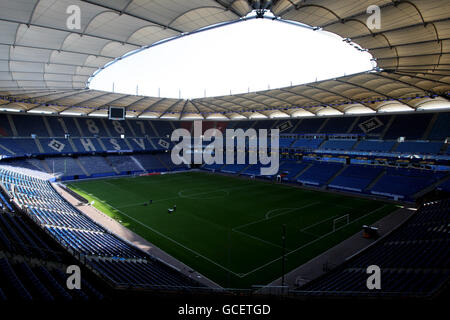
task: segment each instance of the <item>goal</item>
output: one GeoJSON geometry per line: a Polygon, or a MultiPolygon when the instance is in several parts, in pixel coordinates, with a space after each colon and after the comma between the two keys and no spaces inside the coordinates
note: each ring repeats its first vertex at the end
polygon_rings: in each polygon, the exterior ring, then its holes
{"type": "Polygon", "coordinates": [[[349,214],[346,214],[342,216],[334,219],[333,222],[333,232],[334,232],[339,229],[349,224],[350,219],[349,214]]]}

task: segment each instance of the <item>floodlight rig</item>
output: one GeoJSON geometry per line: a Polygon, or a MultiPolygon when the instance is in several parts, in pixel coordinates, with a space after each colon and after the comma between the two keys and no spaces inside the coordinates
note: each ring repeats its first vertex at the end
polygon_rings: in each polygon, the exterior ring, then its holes
{"type": "Polygon", "coordinates": [[[256,12],[256,17],[257,19],[261,19],[264,18],[264,13],[265,15],[266,10],[262,9],[257,9],[256,12]]]}
{"type": "Polygon", "coordinates": [[[272,0],[251,0],[251,5],[253,9],[254,9],[256,14],[256,18],[264,18],[265,13],[269,10],[272,5],[272,0]]]}

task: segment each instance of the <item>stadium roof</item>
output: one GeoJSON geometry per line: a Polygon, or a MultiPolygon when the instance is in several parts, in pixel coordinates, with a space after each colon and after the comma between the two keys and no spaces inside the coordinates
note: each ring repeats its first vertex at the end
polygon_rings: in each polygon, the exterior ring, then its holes
{"type": "Polygon", "coordinates": [[[109,106],[125,106],[128,116],[186,119],[195,117],[206,118],[270,117],[352,113],[365,110],[378,111],[388,110],[393,106],[411,110],[449,100],[450,84],[450,0],[368,0],[280,0],[276,1],[254,0],[84,0],[0,0],[0,106],[0,110],[7,111],[50,112],[64,114],[106,115],[109,106]],[[172,38],[182,36],[203,28],[242,19],[254,9],[269,9],[277,19],[291,20],[340,35],[347,41],[369,51],[376,60],[379,69],[366,73],[291,87],[244,94],[188,100],[138,96],[91,90],[87,86],[91,76],[106,65],[130,53],[172,38]],[[381,30],[367,28],[367,7],[377,4],[381,9],[381,30]],[[70,5],[77,5],[81,10],[81,29],[70,30],[66,24],[69,15],[66,11],[70,5]]]}

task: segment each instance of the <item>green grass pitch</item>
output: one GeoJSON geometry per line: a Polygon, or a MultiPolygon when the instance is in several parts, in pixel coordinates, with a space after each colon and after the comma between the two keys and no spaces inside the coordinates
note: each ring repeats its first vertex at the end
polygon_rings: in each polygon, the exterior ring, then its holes
{"type": "Polygon", "coordinates": [[[371,224],[396,209],[394,205],[383,202],[297,188],[265,181],[245,179],[202,172],[185,172],[174,174],[81,181],[67,184],[70,188],[90,200],[95,200],[96,207],[157,246],[224,287],[249,288],[253,285],[265,285],[280,277],[282,270],[282,225],[286,224],[286,271],[292,270],[359,231],[363,224],[371,224]],[[333,220],[349,213],[349,225],[344,218],[337,221],[333,233],[333,220]],[[177,208],[176,212],[170,215],[167,210],[175,204],[177,208]],[[151,199],[153,204],[144,206],[151,199]]]}

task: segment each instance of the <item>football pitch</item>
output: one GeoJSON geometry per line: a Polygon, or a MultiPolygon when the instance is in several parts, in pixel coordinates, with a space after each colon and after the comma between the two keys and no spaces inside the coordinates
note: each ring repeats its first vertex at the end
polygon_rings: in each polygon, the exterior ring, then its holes
{"type": "Polygon", "coordinates": [[[80,181],[67,184],[70,188],[91,201],[95,199],[95,207],[121,222],[125,226],[189,266],[224,287],[235,288],[249,288],[253,285],[265,285],[280,277],[282,272],[282,229],[286,225],[285,251],[286,255],[286,271],[292,270],[359,231],[362,225],[373,223],[396,209],[395,205],[377,201],[297,188],[291,186],[264,181],[238,178],[203,172],[185,172],[173,174],[80,181]],[[170,214],[167,210],[175,205],[177,210],[170,214]],[[152,204],[145,206],[150,200],[152,204]]]}

